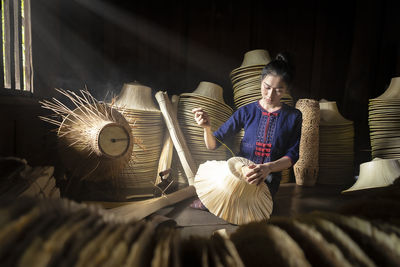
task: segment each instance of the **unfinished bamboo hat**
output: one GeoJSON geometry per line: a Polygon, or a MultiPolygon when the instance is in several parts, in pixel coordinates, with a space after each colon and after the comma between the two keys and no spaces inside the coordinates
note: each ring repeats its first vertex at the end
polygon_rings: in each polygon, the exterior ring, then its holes
{"type": "Polygon", "coordinates": [[[75,177],[96,179],[96,175],[100,174],[107,175],[114,174],[123,168],[128,162],[133,150],[134,141],[128,123],[122,114],[108,104],[97,101],[87,90],[80,90],[81,96],[71,91],[67,91],[60,89],[55,89],[60,93],[68,98],[73,104],[77,108],[73,109],[67,108],[68,105],[54,99],[54,102],[46,100],[40,102],[44,108],[54,111],[63,121],[40,117],[44,120],[58,126],[58,146],[60,155],[65,167],[71,171],[75,177]]]}
{"type": "Polygon", "coordinates": [[[159,111],[159,109],[156,105],[153,99],[152,94],[152,89],[149,87],[141,84],[135,81],[136,82],[125,83],[122,88],[119,95],[116,97],[114,105],[119,108],[140,110],[151,111],[159,111]]]}
{"type": "Polygon", "coordinates": [[[195,186],[198,197],[211,213],[233,224],[245,224],[254,221],[259,221],[269,219],[273,206],[272,198],[268,187],[264,182],[259,185],[249,184],[245,179],[245,173],[247,166],[255,163],[247,159],[239,157],[233,157],[226,161],[208,161],[200,165],[195,177],[195,186]]]}
{"type": "Polygon", "coordinates": [[[65,117],[58,130],[58,147],[61,158],[66,167],[73,172],[74,175],[92,177],[94,180],[98,174],[104,175],[115,174],[126,166],[132,153],[134,143],[129,124],[121,113],[104,103],[96,105],[83,105],[73,110],[69,115],[65,117]]]}
{"type": "Polygon", "coordinates": [[[396,179],[400,177],[400,164],[399,160],[395,159],[384,159],[376,158],[370,162],[362,163],[360,166],[360,171],[359,176],[356,182],[353,186],[348,189],[343,191],[342,193],[366,189],[388,186],[392,184],[396,179]]]}

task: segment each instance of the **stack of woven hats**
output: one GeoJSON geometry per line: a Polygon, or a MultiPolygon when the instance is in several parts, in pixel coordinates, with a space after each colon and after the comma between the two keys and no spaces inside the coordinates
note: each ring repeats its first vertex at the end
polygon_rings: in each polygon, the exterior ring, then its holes
{"type": "MultiPolygon", "coordinates": [[[[252,50],[245,53],[241,66],[233,70],[230,74],[230,76],[233,88],[234,100],[234,104],[236,109],[251,103],[261,98],[260,87],[261,89],[261,72],[265,65],[271,61],[268,50],[258,49],[256,50],[252,50]]],[[[242,129],[236,136],[234,142],[233,150],[236,155],[240,151],[240,143],[244,135],[244,130],[242,129]]]]}
{"type": "Polygon", "coordinates": [[[353,179],[354,157],[353,146],[354,148],[354,126],[352,121],[346,119],[339,113],[336,102],[331,101],[321,100],[319,104],[320,106],[320,136],[319,159],[319,177],[317,182],[320,184],[330,184],[343,185],[351,183],[353,179]]]}
{"type": "Polygon", "coordinates": [[[388,159],[393,159],[395,158],[400,159],[400,77],[392,78],[388,89],[379,97],[369,100],[369,118],[370,136],[372,151],[372,158],[378,157],[388,159]]]}
{"type": "Polygon", "coordinates": [[[164,125],[161,112],[154,102],[151,88],[136,82],[124,84],[120,93],[116,98],[114,106],[125,116],[131,127],[133,136],[139,145],[134,147],[131,159],[127,167],[125,167],[118,178],[118,185],[128,190],[126,193],[133,197],[144,197],[153,195],[154,184],[157,176],[157,169],[162,146],[163,135],[165,126],[164,125]]]}
{"type": "MultiPolygon", "coordinates": [[[[223,97],[223,88],[216,84],[209,82],[202,81],[192,93],[181,93],[178,106],[178,121],[183,133],[186,137],[186,141],[192,153],[192,156],[197,166],[202,163],[208,160],[226,160],[227,158],[232,156],[226,147],[222,145],[217,150],[208,150],[204,143],[204,133],[202,128],[197,125],[191,109],[200,107],[204,109],[209,115],[211,119],[211,125],[212,131],[217,130],[223,123],[229,119],[233,112],[232,108],[225,103],[223,97]]],[[[176,156],[172,163],[176,166],[176,156]]]]}
{"type": "Polygon", "coordinates": [[[269,53],[267,50],[257,49],[259,50],[253,50],[245,53],[244,58],[240,67],[233,70],[230,74],[232,84],[234,93],[234,104],[237,109],[245,105],[260,99],[261,72],[265,65],[271,61],[269,53]]]}

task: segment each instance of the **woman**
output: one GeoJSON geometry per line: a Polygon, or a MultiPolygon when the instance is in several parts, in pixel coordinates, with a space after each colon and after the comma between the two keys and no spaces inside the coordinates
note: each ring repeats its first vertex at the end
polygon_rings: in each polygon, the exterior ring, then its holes
{"type": "MultiPolygon", "coordinates": [[[[195,119],[198,125],[204,129],[204,141],[208,149],[216,149],[225,140],[232,137],[244,127],[245,133],[241,143],[239,156],[246,158],[254,162],[254,165],[249,166],[250,170],[247,174],[247,180],[250,184],[254,184],[258,185],[264,182],[268,185],[272,196],[277,192],[280,184],[281,176],[281,171],[290,167],[295,164],[299,157],[299,148],[301,132],[302,116],[300,111],[285,104],[280,102],[283,95],[287,93],[292,81],[292,74],[291,69],[286,59],[283,55],[279,54],[276,59],[267,64],[262,71],[261,80],[261,99],[240,108],[216,131],[212,132],[210,123],[211,117],[201,108],[196,108],[192,110],[195,119]]],[[[197,208],[204,208],[199,201],[193,203],[192,207],[197,208]]]]}

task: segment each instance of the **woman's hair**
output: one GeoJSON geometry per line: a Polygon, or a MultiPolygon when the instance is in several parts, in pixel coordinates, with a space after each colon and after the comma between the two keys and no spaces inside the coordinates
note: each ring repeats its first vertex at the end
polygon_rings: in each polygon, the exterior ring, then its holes
{"type": "Polygon", "coordinates": [[[294,70],[290,64],[288,60],[288,56],[287,54],[279,53],[275,58],[275,59],[268,63],[263,69],[261,73],[261,81],[268,75],[280,76],[289,88],[290,87],[292,83],[293,79],[293,74],[294,70]]]}

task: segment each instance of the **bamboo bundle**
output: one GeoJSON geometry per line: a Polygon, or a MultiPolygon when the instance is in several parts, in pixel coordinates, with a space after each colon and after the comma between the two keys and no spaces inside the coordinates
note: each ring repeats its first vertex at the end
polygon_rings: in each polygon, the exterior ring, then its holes
{"type": "MultiPolygon", "coordinates": [[[[173,142],[171,137],[169,133],[169,131],[165,131],[163,145],[158,166],[158,170],[157,173],[170,169],[172,161],[174,148],[173,147],[173,142]]],[[[173,111],[176,117],[179,98],[179,96],[175,95],[173,95],[171,99],[173,111]]],[[[157,184],[161,182],[161,178],[157,175],[156,184],[157,184]]],[[[169,176],[165,176],[166,179],[169,176]]]]}
{"type": "Polygon", "coordinates": [[[194,176],[196,172],[196,166],[192,158],[189,150],[184,136],[179,126],[178,121],[175,114],[170,101],[166,92],[158,91],[155,96],[158,102],[166,124],[175,148],[177,152],[185,173],[188,180],[189,185],[192,185],[194,180],[194,176]]]}
{"type": "Polygon", "coordinates": [[[379,211],[367,207],[368,220],[358,208],[359,217],[331,212],[318,211],[293,217],[275,217],[268,221],[254,222],[242,225],[229,236],[222,230],[218,230],[209,236],[192,235],[183,239],[180,231],[172,227],[160,224],[156,221],[126,221],[126,217],[89,205],[81,204],[65,199],[52,200],[20,199],[13,201],[0,200],[0,262],[2,266],[110,266],[150,266],[154,267],[183,266],[228,266],[232,267],[257,266],[362,266],[370,267],[381,266],[397,266],[400,261],[399,215],[397,209],[391,208],[399,205],[398,184],[395,184],[377,194],[367,196],[367,202],[372,197],[375,204],[390,199],[395,205],[387,206],[386,213],[393,221],[386,220],[379,211]]]}

